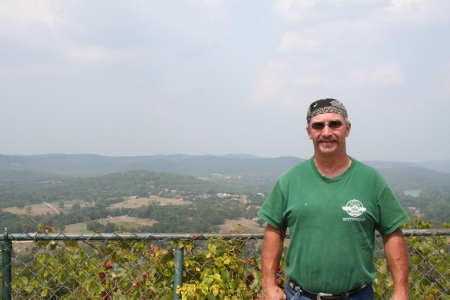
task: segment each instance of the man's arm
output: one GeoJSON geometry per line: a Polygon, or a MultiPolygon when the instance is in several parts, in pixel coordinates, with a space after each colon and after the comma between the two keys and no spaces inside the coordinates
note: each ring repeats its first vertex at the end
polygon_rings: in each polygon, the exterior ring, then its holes
{"type": "Polygon", "coordinates": [[[261,257],[262,259],[262,287],[263,291],[262,299],[279,300],[284,300],[286,297],[282,289],[279,288],[276,283],[276,276],[282,252],[284,239],[286,231],[277,229],[268,224],[265,230],[264,239],[261,257]]]}
{"type": "Polygon", "coordinates": [[[391,299],[408,299],[409,293],[408,276],[409,268],[408,257],[404,238],[402,230],[398,227],[394,232],[382,237],[384,244],[384,249],[389,267],[394,281],[394,293],[391,299]]]}

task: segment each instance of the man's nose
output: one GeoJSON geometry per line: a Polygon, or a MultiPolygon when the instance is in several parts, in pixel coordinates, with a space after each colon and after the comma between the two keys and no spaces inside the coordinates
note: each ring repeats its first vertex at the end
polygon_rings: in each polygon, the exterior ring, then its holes
{"type": "Polygon", "coordinates": [[[326,124],[322,131],[322,135],[328,136],[331,135],[332,130],[331,129],[328,125],[329,124],[326,124]]]}

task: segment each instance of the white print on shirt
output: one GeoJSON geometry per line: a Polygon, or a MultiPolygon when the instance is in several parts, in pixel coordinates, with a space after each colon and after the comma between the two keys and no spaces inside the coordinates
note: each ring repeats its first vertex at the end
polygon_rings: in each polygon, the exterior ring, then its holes
{"type": "Polygon", "coordinates": [[[355,200],[350,200],[346,205],[341,208],[346,211],[350,216],[355,218],[343,218],[343,221],[363,221],[366,219],[364,218],[356,218],[363,214],[366,210],[366,208],[364,208],[362,203],[358,200],[354,199],[355,200]]]}

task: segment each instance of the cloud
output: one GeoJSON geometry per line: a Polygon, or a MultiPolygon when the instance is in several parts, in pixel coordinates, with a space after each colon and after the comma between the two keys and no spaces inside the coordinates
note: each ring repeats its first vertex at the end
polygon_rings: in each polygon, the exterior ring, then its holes
{"type": "Polygon", "coordinates": [[[289,64],[284,61],[279,59],[275,59],[267,63],[264,69],[257,74],[256,80],[253,84],[253,91],[249,99],[250,104],[266,105],[271,104],[277,104],[284,109],[293,109],[304,108],[304,106],[311,102],[311,99],[320,99],[323,95],[326,89],[330,88],[334,84],[330,78],[318,75],[294,75],[295,70],[291,68],[289,64]]]}
{"type": "Polygon", "coordinates": [[[58,1],[10,1],[4,0],[0,2],[0,19],[2,23],[13,23],[18,26],[22,27],[39,24],[44,24],[50,28],[56,28],[63,20],[60,13],[62,9],[65,5],[58,1]]]}
{"type": "Polygon", "coordinates": [[[305,51],[312,51],[316,50],[321,46],[321,42],[316,39],[302,39],[294,32],[288,32],[283,35],[281,42],[277,46],[277,50],[283,52],[298,51],[296,50],[305,51]]]}
{"type": "Polygon", "coordinates": [[[309,76],[301,75],[303,76],[298,76],[292,79],[293,84],[299,87],[322,87],[331,85],[332,82],[330,78],[323,76],[309,76]]]}
{"type": "Polygon", "coordinates": [[[279,15],[290,21],[294,21],[295,22],[301,20],[306,14],[306,10],[314,5],[317,2],[314,0],[278,0],[274,7],[274,12],[279,15]]]}
{"type": "Polygon", "coordinates": [[[402,69],[400,64],[391,62],[377,66],[373,70],[361,69],[356,69],[350,72],[351,82],[356,85],[374,84],[386,86],[396,86],[401,85],[405,82],[404,77],[402,74],[402,69]]]}
{"type": "Polygon", "coordinates": [[[287,63],[279,59],[275,59],[267,63],[264,69],[257,74],[257,78],[253,85],[253,92],[250,98],[250,103],[271,103],[283,98],[284,88],[284,83],[286,79],[289,68],[287,63]]]}
{"type": "Polygon", "coordinates": [[[450,20],[450,1],[444,0],[391,0],[391,4],[380,11],[383,14],[388,13],[389,21],[397,22],[416,23],[414,24],[423,23],[430,23],[445,22],[450,20]]]}
{"type": "Polygon", "coordinates": [[[42,34],[49,31],[55,34],[60,26],[65,22],[63,11],[66,6],[65,2],[55,1],[9,1],[0,1],[0,37],[8,37],[9,39],[18,40],[24,43],[37,42],[42,34]]]}
{"type": "Polygon", "coordinates": [[[433,24],[447,22],[450,20],[450,1],[444,0],[391,0],[389,5],[375,9],[371,17],[376,22],[387,26],[390,24],[420,25],[427,24],[433,24]]]}
{"type": "Polygon", "coordinates": [[[450,97],[450,62],[443,66],[442,68],[440,78],[440,82],[438,86],[434,87],[428,92],[428,96],[435,98],[435,97],[440,98],[446,98],[450,97]]]}
{"type": "Polygon", "coordinates": [[[90,62],[91,61],[108,61],[126,58],[129,57],[134,57],[136,58],[141,56],[140,51],[126,50],[110,49],[96,45],[90,45],[72,44],[72,46],[65,45],[65,54],[69,60],[73,60],[90,62]]]}
{"type": "Polygon", "coordinates": [[[207,6],[217,6],[221,4],[222,4],[223,0],[188,0],[189,3],[196,4],[203,4],[207,6]]]}
{"type": "Polygon", "coordinates": [[[15,80],[19,79],[22,80],[40,78],[47,75],[54,76],[60,75],[66,71],[60,66],[56,64],[34,63],[31,64],[15,66],[0,66],[0,80],[15,80]]]}

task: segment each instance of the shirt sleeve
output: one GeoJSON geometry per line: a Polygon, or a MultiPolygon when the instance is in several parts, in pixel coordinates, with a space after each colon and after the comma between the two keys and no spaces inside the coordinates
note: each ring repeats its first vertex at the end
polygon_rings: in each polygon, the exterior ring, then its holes
{"type": "Polygon", "coordinates": [[[274,187],[264,202],[261,208],[258,212],[258,216],[272,226],[278,229],[283,230],[287,228],[286,220],[284,218],[284,213],[285,201],[281,187],[280,180],[278,180],[274,187]]]}
{"type": "Polygon", "coordinates": [[[389,234],[405,223],[409,221],[409,218],[392,191],[387,183],[378,201],[379,213],[379,222],[376,229],[384,236],[389,234]]]}

